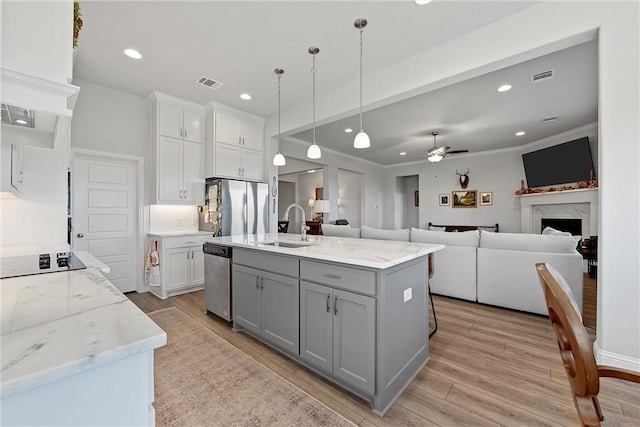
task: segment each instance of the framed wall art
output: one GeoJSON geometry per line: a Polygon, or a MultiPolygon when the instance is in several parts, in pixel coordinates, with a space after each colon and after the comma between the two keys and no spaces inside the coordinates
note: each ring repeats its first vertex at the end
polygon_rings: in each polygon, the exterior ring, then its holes
{"type": "Polygon", "coordinates": [[[452,191],[451,195],[452,203],[453,208],[477,208],[477,190],[463,190],[461,191],[452,191]]]}
{"type": "Polygon", "coordinates": [[[439,197],[439,205],[442,206],[449,206],[450,204],[450,195],[448,194],[440,194],[439,197]]]}
{"type": "Polygon", "coordinates": [[[488,206],[492,205],[493,200],[492,193],[493,192],[480,192],[480,206],[488,206]]]}

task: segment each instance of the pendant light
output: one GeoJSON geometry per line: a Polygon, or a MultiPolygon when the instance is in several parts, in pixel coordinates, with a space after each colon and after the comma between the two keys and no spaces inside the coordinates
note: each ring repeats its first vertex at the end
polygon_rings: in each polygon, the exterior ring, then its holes
{"type": "Polygon", "coordinates": [[[281,128],[280,127],[280,117],[281,113],[280,98],[280,81],[281,77],[285,70],[279,68],[275,68],[273,72],[277,75],[278,81],[278,150],[273,159],[273,166],[282,166],[286,165],[286,160],[282,153],[281,153],[279,149],[280,137],[281,128]]]}
{"type": "Polygon", "coordinates": [[[360,34],[360,132],[355,136],[354,143],[354,148],[366,148],[370,147],[370,141],[369,137],[363,128],[363,119],[362,96],[362,82],[363,78],[362,69],[362,54],[363,40],[362,36],[363,30],[367,24],[367,20],[363,18],[359,18],[355,20],[354,25],[359,30],[360,34]]]}
{"type": "Polygon", "coordinates": [[[317,159],[321,158],[321,151],[319,147],[316,142],[316,135],[315,112],[315,85],[316,65],[315,67],[316,54],[319,53],[319,48],[315,47],[309,47],[308,52],[313,56],[313,63],[311,71],[313,78],[313,117],[313,143],[308,149],[307,153],[307,157],[311,159],[317,159]]]}

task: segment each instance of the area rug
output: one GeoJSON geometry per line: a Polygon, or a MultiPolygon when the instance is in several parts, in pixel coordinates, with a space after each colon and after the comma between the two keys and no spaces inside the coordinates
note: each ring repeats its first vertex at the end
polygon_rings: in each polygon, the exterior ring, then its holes
{"type": "Polygon", "coordinates": [[[353,424],[314,398],[282,378],[211,331],[199,324],[176,307],[151,312],[149,316],[168,334],[168,345],[155,350],[155,394],[156,426],[352,426],[353,424]]]}

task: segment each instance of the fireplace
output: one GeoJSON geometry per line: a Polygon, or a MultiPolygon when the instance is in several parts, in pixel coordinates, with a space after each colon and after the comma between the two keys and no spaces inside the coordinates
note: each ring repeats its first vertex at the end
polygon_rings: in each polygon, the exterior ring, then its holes
{"type": "Polygon", "coordinates": [[[575,236],[582,236],[582,220],[574,218],[541,218],[541,231],[545,229],[546,227],[550,227],[560,231],[569,232],[575,236]]]}

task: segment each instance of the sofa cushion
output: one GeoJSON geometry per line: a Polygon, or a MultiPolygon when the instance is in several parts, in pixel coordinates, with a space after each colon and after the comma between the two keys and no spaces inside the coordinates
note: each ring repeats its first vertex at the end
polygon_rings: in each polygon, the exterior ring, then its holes
{"type": "Polygon", "coordinates": [[[462,232],[450,232],[426,230],[415,228],[411,228],[410,237],[412,242],[432,243],[456,246],[478,247],[480,236],[478,231],[474,230],[462,232]]]}
{"type": "Polygon", "coordinates": [[[569,236],[572,234],[571,233],[558,230],[551,227],[545,227],[541,234],[548,235],[560,235],[569,236]]]}
{"type": "Polygon", "coordinates": [[[342,225],[322,224],[322,231],[323,235],[328,236],[347,237],[356,238],[360,238],[360,228],[353,228],[348,225],[342,225]]]}
{"type": "Polygon", "coordinates": [[[499,249],[532,252],[573,253],[576,249],[577,243],[573,236],[549,235],[517,233],[498,233],[488,232],[480,230],[480,247],[490,249],[499,249]]]}
{"type": "Polygon", "coordinates": [[[436,226],[430,225],[428,229],[434,231],[446,231],[446,227],[442,226],[436,226]]]}
{"type": "Polygon", "coordinates": [[[410,231],[409,229],[404,229],[388,230],[372,228],[367,226],[361,226],[361,237],[367,239],[389,240],[402,241],[409,241],[410,231]]]}
{"type": "Polygon", "coordinates": [[[576,311],[581,320],[582,316],[581,310],[574,294],[571,288],[567,282],[561,274],[549,263],[545,263],[546,268],[556,281],[560,287],[567,295],[572,305],[576,311]]]}

